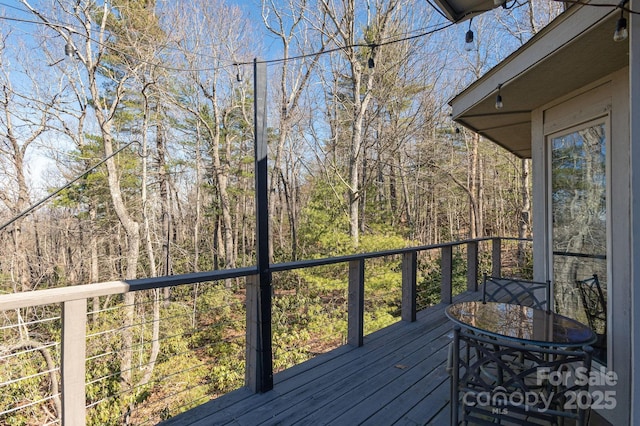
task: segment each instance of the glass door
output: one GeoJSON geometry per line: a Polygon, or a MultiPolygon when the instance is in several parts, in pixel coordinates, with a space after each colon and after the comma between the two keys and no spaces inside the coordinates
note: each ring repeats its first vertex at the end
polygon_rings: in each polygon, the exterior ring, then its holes
{"type": "MultiPolygon", "coordinates": [[[[559,313],[577,319],[586,324],[590,324],[600,337],[599,345],[604,347],[596,348],[594,356],[606,364],[606,319],[593,319],[593,306],[589,307],[587,303],[598,303],[598,300],[589,300],[585,304],[583,298],[585,294],[578,285],[579,281],[592,279],[585,283],[594,288],[599,285],[604,296],[601,302],[606,315],[607,273],[606,261],[607,247],[607,214],[606,147],[607,119],[603,118],[550,136],[551,166],[551,180],[552,260],[555,310],[559,313]],[[597,277],[597,283],[592,278],[594,273],[597,277]]],[[[594,294],[586,296],[593,299],[594,294]]]]}

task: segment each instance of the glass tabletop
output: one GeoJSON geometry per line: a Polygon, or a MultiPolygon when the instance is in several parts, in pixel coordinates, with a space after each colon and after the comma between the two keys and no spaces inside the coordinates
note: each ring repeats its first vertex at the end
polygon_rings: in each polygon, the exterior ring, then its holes
{"type": "Polygon", "coordinates": [[[531,343],[544,346],[560,346],[564,347],[588,345],[596,341],[596,335],[589,327],[573,319],[555,313],[524,306],[504,303],[472,301],[458,303],[448,306],[445,311],[446,316],[454,322],[460,325],[494,337],[505,338],[524,343],[531,343]]]}

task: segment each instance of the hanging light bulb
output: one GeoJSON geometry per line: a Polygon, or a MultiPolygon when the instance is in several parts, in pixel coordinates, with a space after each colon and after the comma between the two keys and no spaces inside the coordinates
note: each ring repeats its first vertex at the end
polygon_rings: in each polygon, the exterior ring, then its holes
{"type": "Polygon", "coordinates": [[[498,93],[496,97],[495,107],[496,109],[500,109],[504,107],[501,94],[501,88],[502,84],[499,84],[498,87],[498,93]]]}
{"type": "Polygon", "coordinates": [[[237,82],[241,82],[242,81],[242,77],[240,73],[240,68],[238,63],[236,63],[236,70],[237,68],[236,78],[237,82]]]}
{"type": "Polygon", "coordinates": [[[465,49],[466,51],[470,51],[474,50],[475,47],[474,42],[474,33],[471,28],[471,24],[473,17],[469,22],[469,28],[465,35],[465,49]]]}
{"type": "Polygon", "coordinates": [[[468,30],[466,33],[465,38],[465,49],[466,51],[470,51],[474,50],[475,45],[474,44],[474,34],[472,30],[468,30]]]}
{"type": "Polygon", "coordinates": [[[367,64],[369,69],[373,69],[375,66],[375,62],[373,56],[374,56],[374,52],[376,48],[379,45],[370,43],[369,47],[371,49],[367,64]]]}
{"type": "Polygon", "coordinates": [[[617,22],[615,31],[613,36],[613,40],[617,42],[623,41],[627,39],[628,37],[627,21],[624,17],[624,10],[622,10],[621,15],[617,22]]]}
{"type": "Polygon", "coordinates": [[[68,42],[65,45],[64,51],[66,56],[71,57],[73,57],[75,53],[75,50],[72,45],[68,42]]]}

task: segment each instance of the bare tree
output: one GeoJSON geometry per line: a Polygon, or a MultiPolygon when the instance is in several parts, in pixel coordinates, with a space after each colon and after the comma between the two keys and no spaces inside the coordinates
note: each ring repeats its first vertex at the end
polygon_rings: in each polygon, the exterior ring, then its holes
{"type": "Polygon", "coordinates": [[[359,246],[360,232],[359,218],[361,197],[360,176],[363,158],[363,127],[365,116],[372,98],[372,93],[376,71],[374,64],[377,53],[385,47],[379,45],[389,36],[389,24],[392,20],[400,1],[394,0],[388,2],[376,1],[372,6],[367,3],[369,10],[364,12],[369,17],[372,9],[375,22],[369,24],[368,31],[359,26],[358,18],[363,12],[356,9],[356,0],[344,0],[336,2],[320,0],[320,7],[326,18],[323,28],[327,28],[326,35],[333,43],[341,48],[341,52],[347,62],[346,77],[349,83],[349,104],[344,106],[350,113],[352,121],[349,138],[348,167],[347,191],[349,207],[349,225],[351,240],[355,247],[359,246]]]}
{"type": "MultiPolygon", "coordinates": [[[[47,27],[65,41],[67,51],[71,52],[80,71],[85,75],[70,82],[79,86],[77,93],[86,90],[91,101],[86,104],[92,111],[100,132],[100,138],[106,160],[107,180],[112,206],[125,233],[126,266],[123,272],[124,279],[136,279],[140,249],[140,223],[127,205],[121,186],[121,174],[114,157],[117,146],[117,114],[121,109],[130,87],[136,80],[136,76],[143,74],[143,69],[147,63],[144,58],[135,58],[138,53],[134,47],[139,38],[133,32],[151,37],[154,33],[153,26],[157,25],[153,18],[154,2],[139,4],[130,3],[116,4],[105,2],[100,5],[89,3],[56,3],[63,10],[62,22],[71,22],[64,26],[35,7],[27,0],[22,0],[22,4],[47,27]]],[[[134,321],[135,293],[126,293],[124,297],[124,321],[121,357],[121,372],[123,390],[130,391],[134,386],[132,363],[133,333],[131,327],[134,321]]],[[[159,348],[153,344],[149,368],[141,380],[148,380],[159,348]]]]}
{"type": "Polygon", "coordinates": [[[249,113],[247,106],[246,88],[244,84],[235,85],[231,82],[236,79],[236,69],[230,65],[234,59],[249,56],[248,40],[244,37],[245,31],[242,30],[247,24],[237,7],[230,7],[219,1],[198,0],[186,5],[180,3],[180,10],[175,11],[177,18],[191,31],[177,42],[190,71],[188,75],[188,86],[184,86],[184,96],[192,96],[190,104],[179,102],[179,106],[189,112],[198,123],[198,129],[206,142],[207,153],[211,160],[211,170],[215,183],[215,190],[220,214],[222,242],[220,249],[224,258],[224,267],[229,268],[235,267],[237,258],[233,219],[233,199],[229,191],[233,162],[234,146],[242,136],[232,130],[236,119],[249,123],[249,113]]]}
{"type": "MultiPolygon", "coordinates": [[[[12,238],[13,249],[9,251],[14,255],[11,271],[14,283],[14,291],[24,291],[31,290],[33,285],[23,234],[23,218],[19,215],[30,207],[30,190],[27,178],[27,165],[25,161],[31,147],[48,128],[48,124],[52,116],[52,111],[58,103],[58,97],[44,86],[42,79],[33,73],[38,70],[26,64],[21,65],[23,72],[19,72],[17,65],[27,58],[26,49],[23,45],[15,56],[17,64],[9,65],[11,61],[0,60],[0,154],[4,160],[8,178],[4,196],[0,198],[8,208],[12,217],[12,224],[9,228],[12,238]],[[20,81],[21,90],[14,84],[16,80],[20,81]]],[[[7,34],[0,41],[0,57],[5,56],[7,34]]]]}
{"type": "MultiPolygon", "coordinates": [[[[279,99],[277,111],[278,121],[277,127],[278,131],[269,185],[269,206],[268,210],[271,214],[270,220],[273,224],[273,216],[277,199],[276,189],[280,187],[288,201],[290,197],[291,183],[284,181],[285,175],[282,168],[285,146],[292,132],[294,125],[299,122],[302,115],[299,110],[301,97],[309,83],[315,69],[321,56],[324,52],[328,41],[327,37],[318,37],[316,43],[311,39],[313,33],[309,28],[309,5],[306,0],[299,3],[292,0],[287,4],[277,3],[272,0],[262,0],[262,17],[266,28],[281,42],[283,50],[279,86],[277,90],[279,99]],[[307,60],[290,61],[291,55],[310,55],[307,60]]],[[[269,259],[273,262],[273,225],[269,227],[270,234],[269,259]]],[[[296,221],[290,220],[292,245],[295,249],[296,221]]],[[[287,201],[287,209],[291,219],[293,206],[287,201]]],[[[296,250],[292,249],[292,256],[296,258],[296,250]]]]}
{"type": "Polygon", "coordinates": [[[513,5],[505,10],[499,10],[494,13],[494,17],[500,25],[501,29],[515,41],[517,46],[524,44],[527,40],[538,32],[556,17],[565,10],[567,3],[559,1],[543,2],[532,0],[528,0],[521,2],[514,2],[513,5]]]}

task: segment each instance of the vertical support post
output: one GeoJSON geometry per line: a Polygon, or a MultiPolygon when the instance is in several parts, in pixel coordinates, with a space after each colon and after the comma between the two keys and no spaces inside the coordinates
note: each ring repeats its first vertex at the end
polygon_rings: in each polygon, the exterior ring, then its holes
{"type": "Polygon", "coordinates": [[[348,330],[347,341],[349,345],[358,347],[363,345],[364,325],[364,266],[364,259],[349,261],[349,268],[348,297],[348,330]]]}
{"type": "Polygon", "coordinates": [[[416,321],[417,288],[416,287],[417,263],[417,252],[412,252],[408,253],[404,253],[402,261],[402,297],[401,316],[403,321],[412,322],[416,321]]]}
{"type": "Polygon", "coordinates": [[[269,235],[268,188],[266,105],[266,63],[260,63],[254,58],[254,115],[255,137],[254,145],[255,157],[256,225],[256,252],[258,275],[258,283],[247,281],[247,319],[255,322],[255,336],[250,329],[254,326],[247,323],[247,338],[254,340],[247,342],[247,351],[252,350],[252,354],[247,353],[247,359],[255,359],[255,363],[247,365],[247,385],[256,392],[266,392],[273,388],[272,334],[271,325],[271,276],[269,254],[269,235]],[[256,318],[249,318],[254,314],[256,318]]]}
{"type": "Polygon", "coordinates": [[[262,350],[262,337],[260,295],[260,275],[253,275],[246,278],[246,354],[245,381],[245,386],[256,393],[261,392],[261,378],[263,377],[262,350]]]}
{"type": "Polygon", "coordinates": [[[450,244],[441,248],[441,272],[442,276],[441,283],[441,303],[452,304],[452,289],[453,267],[453,248],[450,244]]]}
{"type": "MultiPolygon", "coordinates": [[[[630,173],[631,187],[629,196],[631,203],[631,212],[630,225],[628,231],[631,235],[631,244],[629,256],[631,265],[629,286],[631,290],[630,303],[623,299],[629,294],[622,291],[622,300],[613,292],[609,301],[610,313],[615,311],[611,307],[619,303],[621,307],[629,306],[629,317],[623,313],[624,309],[616,310],[616,314],[612,316],[618,329],[613,338],[612,365],[619,365],[623,368],[630,367],[629,379],[619,381],[616,389],[617,395],[631,395],[628,399],[618,403],[618,410],[622,413],[631,412],[628,417],[619,416],[619,423],[640,424],[640,369],[637,364],[640,354],[640,287],[640,118],[640,60],[640,16],[632,12],[629,16],[629,83],[630,87],[629,96],[630,109],[628,118],[623,119],[630,123],[630,173]],[[621,346],[625,346],[629,340],[621,338],[630,334],[630,347],[628,351],[623,351],[621,346]],[[626,401],[630,401],[630,410],[626,411],[626,401]],[[624,329],[620,330],[622,324],[626,324],[624,329]]],[[[636,11],[640,5],[637,0],[632,0],[629,7],[636,11]]],[[[619,282],[617,278],[612,283],[615,289],[616,284],[626,285],[623,275],[619,282]]],[[[621,246],[618,253],[624,253],[626,246],[621,246]]]]}
{"type": "Polygon", "coordinates": [[[475,292],[478,290],[478,241],[472,241],[467,244],[467,290],[475,292]]]}
{"type": "Polygon", "coordinates": [[[61,362],[62,420],[62,425],[86,425],[86,412],[85,403],[86,399],[85,380],[86,341],[87,305],[87,299],[63,302],[62,322],[62,358],[61,362]]]}
{"type": "Polygon", "coordinates": [[[501,238],[492,238],[492,270],[491,275],[495,277],[501,277],[501,238]]]}

